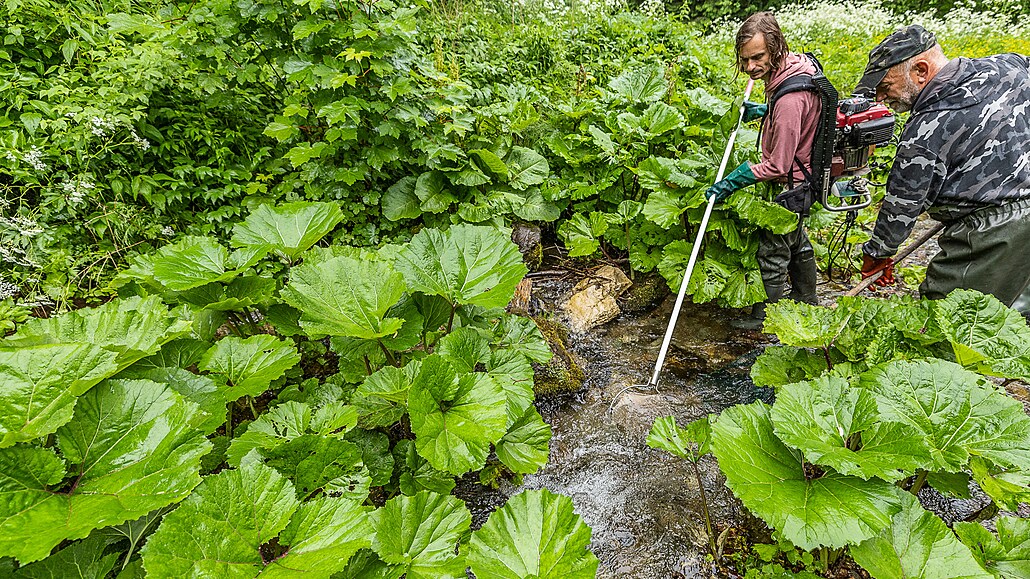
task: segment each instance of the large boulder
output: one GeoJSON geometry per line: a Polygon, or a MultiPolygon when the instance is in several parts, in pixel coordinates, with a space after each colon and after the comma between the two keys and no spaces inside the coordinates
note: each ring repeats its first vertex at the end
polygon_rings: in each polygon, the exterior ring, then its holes
{"type": "Polygon", "coordinates": [[[588,277],[581,280],[573,289],[573,293],[563,307],[568,315],[570,327],[574,332],[581,333],[612,320],[620,314],[621,310],[616,299],[633,284],[620,269],[606,265],[599,268],[588,277]]]}

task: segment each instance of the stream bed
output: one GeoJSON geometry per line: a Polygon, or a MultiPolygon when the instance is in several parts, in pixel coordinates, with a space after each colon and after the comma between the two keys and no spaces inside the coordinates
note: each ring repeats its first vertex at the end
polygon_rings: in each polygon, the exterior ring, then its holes
{"type": "MultiPolygon", "coordinates": [[[[715,573],[705,558],[707,539],[699,490],[693,467],[686,461],[647,446],[646,438],[656,418],[673,415],[680,425],[735,404],[761,399],[771,401],[772,390],[756,388],[747,375],[751,364],[766,342],[728,326],[730,312],[711,305],[684,304],[657,391],[628,386],[649,382],[676,296],[668,296],[656,310],[638,315],[624,315],[583,335],[570,335],[569,344],[587,376],[583,389],[575,395],[538,400],[539,411],[553,429],[549,462],[539,473],[525,477],[523,487],[500,488],[499,502],[525,488],[545,488],[571,497],[578,512],[593,529],[592,550],[600,560],[598,578],[628,578],[709,577],[715,573]]],[[[733,498],[712,456],[701,459],[700,467],[717,535],[720,528],[753,521],[733,498]]],[[[558,281],[533,289],[549,310],[568,288],[558,281]]]]}

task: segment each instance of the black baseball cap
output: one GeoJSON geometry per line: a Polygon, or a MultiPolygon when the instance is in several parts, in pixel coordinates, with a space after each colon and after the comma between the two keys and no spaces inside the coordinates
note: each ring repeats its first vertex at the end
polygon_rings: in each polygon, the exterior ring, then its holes
{"type": "Polygon", "coordinates": [[[869,53],[868,62],[863,75],[855,89],[855,93],[871,97],[875,95],[876,88],[891,67],[918,55],[933,47],[937,43],[935,36],[919,25],[911,25],[897,30],[885,38],[869,53]]]}

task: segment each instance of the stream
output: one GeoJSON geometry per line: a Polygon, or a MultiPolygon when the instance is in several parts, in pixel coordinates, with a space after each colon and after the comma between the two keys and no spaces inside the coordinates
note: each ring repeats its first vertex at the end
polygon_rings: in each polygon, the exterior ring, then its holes
{"type": "MultiPolygon", "coordinates": [[[[765,343],[728,326],[729,315],[738,315],[711,305],[684,304],[657,391],[626,387],[649,382],[675,299],[671,294],[653,311],[636,315],[625,314],[584,334],[570,336],[569,343],[587,377],[583,389],[575,395],[538,400],[538,408],[553,430],[548,464],[536,474],[525,477],[523,487],[500,488],[497,504],[523,489],[545,488],[571,497],[578,512],[593,531],[591,549],[600,560],[598,578],[714,577],[712,566],[705,559],[707,541],[701,500],[694,471],[688,462],[647,446],[646,437],[655,419],[672,414],[680,425],[735,404],[771,399],[772,391],[755,387],[748,376],[749,368],[765,343]]],[[[699,464],[716,530],[752,521],[727,489],[713,457],[707,455],[699,464]]],[[[555,303],[567,295],[571,284],[548,282],[534,288],[534,295],[544,302],[548,311],[557,311],[555,303]]],[[[485,496],[470,503],[475,517],[478,501],[492,502],[485,496]]]]}

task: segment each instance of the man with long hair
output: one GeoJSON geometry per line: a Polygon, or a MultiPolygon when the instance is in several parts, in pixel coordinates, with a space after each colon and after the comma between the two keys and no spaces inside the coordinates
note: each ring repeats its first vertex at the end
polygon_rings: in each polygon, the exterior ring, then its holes
{"type": "MultiPolygon", "coordinates": [[[[763,81],[767,103],[745,102],[744,121],[762,118],[761,139],[761,161],[756,164],[745,162],[707,190],[706,196],[721,201],[737,190],[761,182],[769,183],[770,198],[806,182],[806,173],[811,174],[811,157],[821,106],[820,96],[811,90],[793,90],[780,95],[778,91],[788,79],[805,75],[812,76],[817,72],[816,64],[807,56],[791,52],[772,12],[759,12],[746,19],[738,30],[735,46],[738,71],[747,74],[751,79],[763,81]]],[[[788,278],[791,286],[789,298],[816,305],[816,267],[813,249],[802,223],[803,214],[799,216],[797,229],[787,234],[777,234],[760,229],[757,257],[767,298],[766,302],[754,305],[750,317],[733,324],[746,329],[759,329],[763,323],[766,304],[775,302],[784,297],[788,278]]]]}

